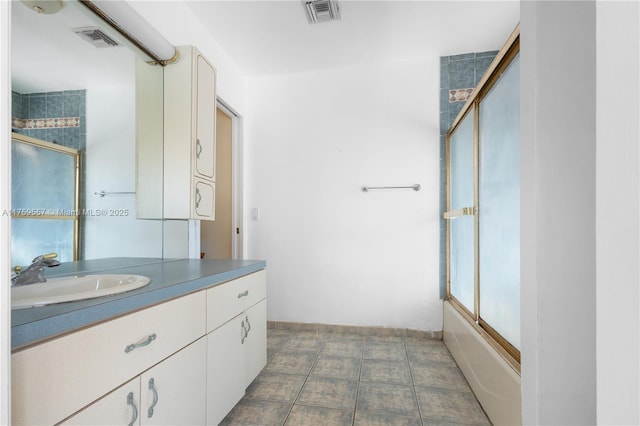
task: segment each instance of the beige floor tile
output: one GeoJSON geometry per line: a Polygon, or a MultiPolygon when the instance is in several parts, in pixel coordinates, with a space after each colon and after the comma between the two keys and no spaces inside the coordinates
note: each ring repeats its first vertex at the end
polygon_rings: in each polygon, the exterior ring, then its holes
{"type": "Polygon", "coordinates": [[[274,373],[265,372],[263,371],[252,383],[247,389],[244,399],[255,399],[286,402],[294,402],[304,384],[306,379],[306,375],[297,375],[274,373]]]}
{"type": "Polygon", "coordinates": [[[463,375],[458,367],[451,366],[435,363],[411,363],[411,371],[415,386],[421,386],[434,387],[453,390],[471,391],[463,375]]]}
{"type": "Polygon", "coordinates": [[[405,346],[402,342],[392,342],[388,343],[384,342],[371,342],[367,341],[365,344],[363,357],[366,359],[375,359],[391,361],[405,361],[407,357],[405,346]]]}
{"type": "Polygon", "coordinates": [[[290,403],[282,403],[266,401],[250,400],[242,399],[219,425],[232,426],[261,426],[282,425],[284,422],[292,406],[290,403]]]}
{"type": "Polygon", "coordinates": [[[284,345],[282,348],[283,351],[290,352],[319,352],[322,348],[324,344],[324,340],[320,337],[316,337],[296,334],[296,335],[289,337],[288,341],[284,345]]]}
{"type": "Polygon", "coordinates": [[[316,376],[331,377],[345,379],[358,379],[360,372],[361,359],[357,358],[333,357],[321,354],[318,358],[310,374],[316,376]]]}
{"type": "Polygon", "coordinates": [[[267,330],[268,366],[249,387],[245,396],[221,424],[228,425],[245,425],[258,426],[275,424],[293,426],[332,426],[352,425],[364,426],[446,425],[453,426],[462,424],[485,425],[490,423],[442,340],[424,338],[420,335],[405,337],[381,334],[377,336],[354,334],[349,329],[336,328],[342,332],[332,332],[327,327],[317,330],[291,330],[271,329],[267,330]]]}
{"type": "Polygon", "coordinates": [[[318,407],[298,405],[294,405],[285,424],[287,426],[348,426],[352,425],[353,414],[353,410],[340,410],[318,407]]]}
{"type": "Polygon", "coordinates": [[[322,349],[321,354],[331,356],[352,357],[357,358],[361,358],[363,352],[364,344],[362,340],[328,340],[322,349]]]}
{"type": "Polygon", "coordinates": [[[375,334],[371,335],[367,335],[364,340],[368,343],[402,343],[403,340],[401,336],[387,335],[382,335],[375,334]]]}
{"type": "Polygon", "coordinates": [[[301,392],[296,401],[296,404],[338,409],[353,410],[355,406],[356,395],[358,382],[354,380],[345,380],[314,376],[310,376],[305,383],[301,392]]]}
{"type": "Polygon", "coordinates": [[[415,417],[411,418],[409,417],[397,416],[381,413],[369,412],[358,410],[356,410],[354,424],[356,426],[421,426],[421,421],[419,417],[415,417]]]}
{"type": "Polygon", "coordinates": [[[451,366],[456,366],[455,362],[448,350],[444,345],[426,345],[422,346],[413,346],[407,347],[407,353],[410,363],[436,363],[445,364],[451,366]]]}
{"type": "Polygon", "coordinates": [[[293,374],[308,374],[312,367],[317,357],[317,353],[306,353],[302,352],[298,353],[286,352],[278,352],[270,359],[265,369],[266,371],[293,374]]]}
{"type": "Polygon", "coordinates": [[[432,422],[442,421],[462,424],[483,425],[490,425],[486,416],[472,392],[468,391],[464,392],[437,388],[420,387],[416,386],[416,393],[423,420],[427,419],[432,422]]]}
{"type": "Polygon", "coordinates": [[[444,346],[443,341],[439,339],[435,339],[427,337],[406,337],[402,339],[407,347],[414,346],[423,346],[427,345],[432,346],[444,346]]]}
{"type": "Polygon", "coordinates": [[[361,382],[358,390],[357,409],[367,412],[375,412],[389,415],[393,415],[409,417],[418,417],[419,413],[413,388],[412,386],[393,384],[366,382],[361,382]]]}
{"type": "Polygon", "coordinates": [[[360,334],[346,333],[330,333],[326,335],[326,341],[329,342],[352,341],[360,342],[364,342],[364,336],[360,334]]]}
{"type": "Polygon", "coordinates": [[[412,379],[408,363],[405,361],[395,361],[375,360],[365,359],[363,361],[360,381],[368,381],[390,383],[394,383],[410,385],[412,384],[412,379]]]}

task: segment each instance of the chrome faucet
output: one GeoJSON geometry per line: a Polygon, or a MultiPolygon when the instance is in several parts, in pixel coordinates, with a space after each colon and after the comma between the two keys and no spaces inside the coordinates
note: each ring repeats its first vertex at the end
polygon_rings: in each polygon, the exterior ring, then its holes
{"type": "Polygon", "coordinates": [[[54,267],[60,265],[60,262],[56,260],[57,255],[55,252],[38,256],[32,261],[32,264],[23,269],[18,266],[14,268],[16,274],[11,279],[11,286],[17,286],[45,282],[47,281],[43,273],[45,267],[54,267]]]}

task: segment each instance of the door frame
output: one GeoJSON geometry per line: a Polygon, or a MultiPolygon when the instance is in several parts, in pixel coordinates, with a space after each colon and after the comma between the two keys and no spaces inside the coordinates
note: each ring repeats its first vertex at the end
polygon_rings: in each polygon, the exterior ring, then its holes
{"type": "Polygon", "coordinates": [[[218,97],[217,100],[217,107],[232,119],[232,230],[232,259],[243,259],[244,236],[243,209],[243,150],[242,131],[243,127],[242,118],[239,113],[230,106],[225,101],[218,97]]]}

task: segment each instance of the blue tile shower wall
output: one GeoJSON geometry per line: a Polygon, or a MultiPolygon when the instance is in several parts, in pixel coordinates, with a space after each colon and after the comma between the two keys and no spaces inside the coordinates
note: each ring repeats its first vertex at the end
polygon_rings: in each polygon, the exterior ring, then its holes
{"type": "Polygon", "coordinates": [[[86,147],[86,90],[74,90],[70,91],[24,94],[12,92],[12,117],[23,119],[34,119],[80,117],[80,127],[45,128],[13,128],[14,132],[84,151],[86,147]]]}
{"type": "Polygon", "coordinates": [[[446,224],[442,215],[446,208],[446,133],[464,105],[466,100],[450,99],[451,90],[474,89],[499,51],[486,51],[488,52],[472,53],[440,57],[440,210],[441,214],[440,225],[440,254],[439,258],[440,272],[440,296],[443,300],[446,295],[446,224]]]}

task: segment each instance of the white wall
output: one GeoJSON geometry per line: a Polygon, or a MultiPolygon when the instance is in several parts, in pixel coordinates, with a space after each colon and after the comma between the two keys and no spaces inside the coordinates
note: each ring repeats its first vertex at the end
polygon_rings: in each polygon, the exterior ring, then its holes
{"type": "Polygon", "coordinates": [[[438,170],[439,164],[438,107],[439,59],[433,58],[416,62],[382,64],[376,67],[358,67],[251,79],[249,83],[249,108],[245,123],[247,190],[246,214],[249,220],[254,208],[259,209],[259,220],[248,221],[248,257],[267,259],[269,270],[269,320],[368,326],[383,326],[438,331],[442,330],[442,308],[438,288],[438,170]],[[397,190],[362,192],[361,186],[409,185],[422,184],[422,191],[397,190]]]}
{"type": "Polygon", "coordinates": [[[640,2],[597,2],[597,121],[596,173],[597,207],[596,232],[597,244],[597,302],[596,306],[597,330],[597,422],[604,425],[625,424],[640,424],[640,267],[640,139],[640,2]]]}
{"type": "Polygon", "coordinates": [[[636,424],[640,423],[640,317],[639,313],[640,193],[639,107],[640,45],[639,36],[640,10],[637,2],[525,2],[521,2],[522,77],[522,371],[523,419],[525,424],[636,424]]]}
{"type": "Polygon", "coordinates": [[[522,369],[523,423],[528,424],[594,424],[596,420],[596,320],[595,316],[596,270],[595,209],[596,205],[595,68],[595,2],[525,2],[521,2],[521,94],[522,176],[521,187],[522,207],[521,236],[522,282],[522,369]]]}

